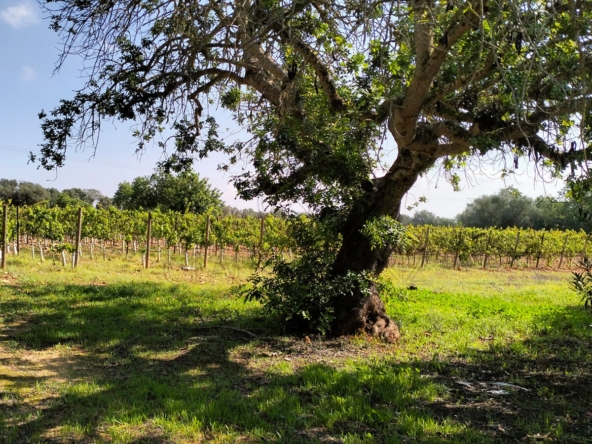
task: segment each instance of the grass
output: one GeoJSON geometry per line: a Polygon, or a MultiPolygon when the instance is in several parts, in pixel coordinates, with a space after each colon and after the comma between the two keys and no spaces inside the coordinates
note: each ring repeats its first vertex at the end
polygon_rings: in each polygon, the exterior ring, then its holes
{"type": "Polygon", "coordinates": [[[227,264],[188,272],[160,267],[143,270],[135,259],[85,262],[75,270],[22,257],[9,259],[8,273],[0,276],[0,442],[102,442],[135,443],[248,442],[440,443],[447,442],[592,442],[592,317],[581,308],[578,296],[567,290],[568,273],[507,270],[390,269],[385,273],[387,309],[402,325],[402,341],[390,346],[363,336],[331,339],[278,336],[275,321],[262,317],[260,306],[234,298],[230,286],[244,281],[250,271],[227,264]],[[418,290],[404,290],[412,283],[418,290]]]}

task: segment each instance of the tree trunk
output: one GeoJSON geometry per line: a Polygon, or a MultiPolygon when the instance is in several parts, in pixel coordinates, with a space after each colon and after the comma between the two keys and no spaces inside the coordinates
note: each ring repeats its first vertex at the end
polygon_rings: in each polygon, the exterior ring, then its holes
{"type": "MultiPolygon", "coordinates": [[[[388,264],[389,258],[394,249],[392,246],[372,249],[369,241],[360,231],[368,221],[375,217],[387,215],[397,219],[399,215],[402,199],[415,182],[419,174],[433,164],[430,156],[418,157],[403,149],[389,173],[379,180],[375,180],[372,187],[368,187],[367,192],[350,213],[341,231],[343,242],[337,255],[333,269],[334,275],[341,276],[351,272],[359,273],[368,271],[378,277],[388,264]]],[[[360,291],[342,295],[335,302],[335,317],[332,333],[336,335],[348,335],[363,332],[379,337],[389,342],[396,342],[400,336],[397,324],[387,315],[385,307],[375,286],[370,282],[370,294],[360,291]]]]}

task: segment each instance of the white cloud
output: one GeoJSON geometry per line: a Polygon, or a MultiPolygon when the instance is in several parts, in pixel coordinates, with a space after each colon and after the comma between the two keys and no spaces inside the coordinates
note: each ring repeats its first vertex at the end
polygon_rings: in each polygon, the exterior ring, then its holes
{"type": "Polygon", "coordinates": [[[22,66],[21,71],[20,79],[23,81],[31,81],[36,79],[37,75],[36,71],[31,67],[29,66],[22,66]]]}
{"type": "Polygon", "coordinates": [[[0,10],[0,20],[7,23],[14,28],[18,28],[37,23],[40,20],[36,9],[33,3],[26,1],[16,5],[7,7],[7,8],[0,10]]]}

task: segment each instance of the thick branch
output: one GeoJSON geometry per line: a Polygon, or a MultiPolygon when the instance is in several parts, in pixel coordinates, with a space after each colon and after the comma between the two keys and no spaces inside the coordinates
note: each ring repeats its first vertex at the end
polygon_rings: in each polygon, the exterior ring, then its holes
{"type": "MultiPolygon", "coordinates": [[[[444,37],[432,51],[428,51],[429,56],[423,59],[419,58],[428,54],[419,54],[415,70],[401,107],[396,110],[393,122],[391,126],[393,134],[399,146],[406,146],[413,140],[418,116],[423,106],[434,79],[441,67],[452,46],[478,23],[481,18],[473,8],[481,3],[477,1],[471,1],[469,7],[465,9],[466,12],[460,13],[457,21],[445,31],[444,37]]],[[[423,26],[418,30],[424,34],[423,40],[429,37],[425,35],[426,31],[423,26]]],[[[419,49],[423,48],[420,43],[419,49]]]]}
{"type": "Polygon", "coordinates": [[[299,38],[284,28],[278,29],[282,38],[288,43],[293,44],[294,48],[313,69],[319,80],[320,86],[329,100],[330,105],[333,110],[339,112],[345,110],[345,104],[342,98],[339,94],[335,85],[330,71],[326,64],[321,60],[313,49],[309,45],[299,38]]]}
{"type": "Polygon", "coordinates": [[[572,149],[563,152],[558,150],[552,145],[548,144],[543,138],[535,134],[534,136],[518,138],[514,140],[515,143],[524,148],[533,149],[538,155],[550,160],[564,169],[567,165],[573,162],[581,163],[592,158],[592,146],[587,148],[578,150],[572,149]]]}

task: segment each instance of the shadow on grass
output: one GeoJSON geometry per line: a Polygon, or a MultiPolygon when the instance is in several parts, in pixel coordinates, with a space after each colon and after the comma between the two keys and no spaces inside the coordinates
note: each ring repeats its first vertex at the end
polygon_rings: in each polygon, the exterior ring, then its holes
{"type": "MultiPolygon", "coordinates": [[[[333,366],[321,362],[329,356],[347,356],[348,341],[326,341],[307,347],[301,341],[266,336],[275,326],[261,317],[257,305],[246,305],[226,294],[163,284],[135,283],[104,286],[50,286],[14,290],[19,299],[0,300],[0,310],[16,322],[3,341],[14,349],[14,355],[1,359],[1,365],[25,368],[29,366],[42,370],[36,378],[41,400],[21,402],[15,392],[6,391],[0,407],[0,431],[6,442],[84,442],[105,441],[147,443],[210,441],[225,442],[237,440],[283,442],[503,442],[545,438],[564,439],[592,436],[585,418],[587,402],[592,398],[590,374],[590,334],[582,326],[584,319],[581,310],[566,308],[537,319],[539,333],[527,342],[435,362],[396,363],[392,358],[363,360],[333,366]],[[529,389],[495,398],[478,384],[499,381],[510,381],[529,389]],[[471,380],[471,387],[454,385],[460,380],[471,380]],[[240,330],[254,331],[260,337],[254,338],[240,330]]],[[[31,375],[1,375],[12,387],[33,386],[31,375]]]]}
{"type": "Polygon", "coordinates": [[[514,342],[503,346],[493,344],[481,350],[471,349],[453,358],[435,361],[419,361],[415,363],[431,378],[449,387],[447,398],[426,406],[435,417],[452,416],[470,422],[472,426],[480,430],[493,430],[502,442],[514,441],[538,442],[542,440],[585,443],[592,443],[592,317],[579,306],[556,307],[556,309],[533,318],[534,333],[527,340],[514,342]],[[518,387],[505,386],[499,382],[508,383],[518,387]]]}

